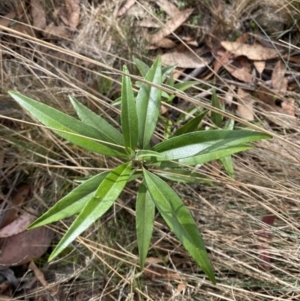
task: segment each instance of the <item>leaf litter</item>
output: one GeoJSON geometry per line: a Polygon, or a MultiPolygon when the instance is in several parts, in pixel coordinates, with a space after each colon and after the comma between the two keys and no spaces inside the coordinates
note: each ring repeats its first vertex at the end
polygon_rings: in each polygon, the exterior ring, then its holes
{"type": "MultiPolygon", "coordinates": [[[[251,277],[251,281],[259,280],[259,283],[268,283],[270,289],[260,290],[258,284],[257,289],[268,298],[279,285],[292,288],[291,283],[284,275],[288,275],[293,279],[294,275],[292,271],[281,259],[285,256],[291,259],[282,247],[282,243],[292,253],[297,242],[293,240],[293,236],[289,236],[286,241],[280,240],[279,231],[283,235],[288,235],[287,231],[281,229],[290,225],[297,225],[296,195],[299,190],[296,184],[299,177],[297,170],[299,164],[297,149],[293,150],[287,145],[272,140],[265,143],[255,152],[245,160],[244,164],[236,160],[238,182],[229,182],[223,190],[216,192],[216,188],[202,187],[200,198],[196,200],[202,203],[199,209],[193,201],[191,206],[195,209],[195,213],[208,229],[207,240],[214,242],[213,254],[216,266],[220,267],[220,276],[224,268],[240,276],[237,281],[242,279],[244,270],[252,275],[253,271],[247,268],[247,264],[252,268],[261,267],[260,258],[267,253],[266,262],[272,264],[272,269],[265,273],[258,273],[251,277]],[[278,231],[269,236],[264,245],[264,249],[260,249],[260,239],[254,239],[249,232],[245,238],[241,233],[240,228],[244,232],[256,229],[261,232],[262,226],[258,226],[243,212],[250,212],[251,216],[262,220],[261,216],[268,216],[268,209],[282,210],[285,220],[276,220],[276,230],[278,225],[278,231]],[[280,274],[278,269],[282,269],[286,274],[280,274]],[[276,248],[277,253],[273,254],[272,248],[276,248]],[[228,256],[234,251],[236,256],[228,256]],[[293,178],[290,182],[284,177],[293,178]],[[248,188],[255,184],[255,189],[248,188]],[[237,196],[233,202],[232,195],[237,196]],[[243,189],[240,195],[236,192],[243,189]],[[257,257],[252,256],[257,251],[257,257]],[[214,231],[212,224],[217,227],[214,231]],[[231,186],[233,190],[227,188],[231,186]]],[[[253,114],[262,114],[268,120],[283,127],[284,131],[296,130],[293,134],[286,133],[286,137],[289,141],[297,143],[297,121],[294,115],[298,115],[297,98],[288,97],[298,89],[294,79],[287,81],[291,76],[291,70],[286,71],[277,51],[254,42],[244,41],[237,46],[225,33],[217,35],[223,48],[218,49],[218,54],[212,63],[212,67],[217,74],[210,77],[217,85],[222,79],[230,81],[230,89],[222,83],[224,95],[231,99],[231,103],[237,103],[235,112],[244,119],[253,118],[253,114]],[[252,100],[250,110],[245,101],[248,97],[252,100]],[[221,64],[217,65],[217,59],[221,59],[224,54],[224,59],[221,64]],[[295,121],[283,120],[287,115],[295,121]],[[252,66],[257,70],[258,74],[256,79],[252,66]],[[244,110],[249,113],[240,113],[244,110]],[[269,117],[274,113],[274,117],[269,117]],[[285,126],[280,123],[284,122],[285,126]]],[[[182,53],[178,48],[179,41],[171,34],[175,31],[182,40],[184,35],[181,31],[181,26],[191,18],[192,14],[177,27],[161,35],[161,41],[156,42],[155,47],[162,41],[162,48],[171,47],[170,50],[158,49],[164,53],[175,52],[182,53]]],[[[70,27],[68,14],[63,15],[60,11],[57,20],[53,25],[52,37],[55,42],[63,42],[65,37],[70,37],[70,27]],[[62,34],[57,27],[64,28],[62,34]]],[[[223,297],[233,293],[235,299],[245,299],[245,292],[241,293],[235,285],[230,284],[231,288],[230,292],[224,288],[208,288],[223,297]]],[[[242,283],[249,299],[256,300],[257,296],[245,283],[242,283]]],[[[164,250],[168,250],[168,254],[173,254],[171,239],[168,246],[164,246],[164,250]]],[[[206,299],[207,289],[198,288],[201,295],[206,299]]],[[[296,257],[292,264],[295,269],[300,268],[296,257]]],[[[192,68],[200,64],[199,60],[195,60],[194,64],[186,65],[192,68]]],[[[100,55],[86,51],[92,57],[99,59],[100,55]]],[[[203,79],[208,75],[204,72],[199,74],[198,79],[203,79]]],[[[184,69],[178,69],[174,71],[181,77],[184,69]]],[[[177,271],[183,267],[175,265],[173,270],[177,271]]],[[[160,247],[154,247],[155,252],[161,251],[160,247]]],[[[296,59],[297,55],[291,57],[290,62],[296,59]]],[[[201,41],[196,47],[204,47],[201,41]]],[[[174,15],[166,10],[172,19],[174,15]]],[[[219,180],[227,183],[225,177],[219,180]]],[[[221,177],[222,173],[218,172],[216,176],[221,177]]],[[[292,296],[283,296],[285,300],[292,296]]],[[[226,283],[226,277],[221,281],[226,283]]],[[[3,60],[7,58],[5,52],[3,60]]],[[[161,21],[167,25],[166,20],[161,21]]],[[[122,17],[126,18],[126,12],[122,17]]],[[[21,27],[16,29],[22,31],[21,27]]],[[[224,12],[220,11],[219,16],[224,12]]],[[[164,262],[159,265],[164,266],[164,262]]]]}

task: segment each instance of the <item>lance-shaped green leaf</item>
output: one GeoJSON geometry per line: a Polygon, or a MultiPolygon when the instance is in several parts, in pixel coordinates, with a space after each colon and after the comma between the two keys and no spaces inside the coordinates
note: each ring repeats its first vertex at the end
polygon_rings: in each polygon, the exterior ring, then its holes
{"type": "Polygon", "coordinates": [[[69,96],[69,98],[78,116],[82,122],[96,129],[99,133],[98,140],[102,140],[119,145],[124,145],[124,140],[122,134],[102,117],[95,113],[78,101],[75,97],[69,96]]]}
{"type": "Polygon", "coordinates": [[[94,195],[86,205],[78,216],[67,231],[56,247],[53,251],[49,258],[49,262],[54,258],[68,246],[72,242],[84,231],[93,223],[98,219],[111,207],[122,191],[126,184],[130,176],[132,168],[131,167],[131,162],[120,165],[110,172],[100,184],[94,195]]]}
{"type": "Polygon", "coordinates": [[[164,160],[173,160],[180,159],[224,149],[254,141],[262,139],[270,138],[270,136],[266,134],[258,132],[253,131],[241,130],[211,130],[209,131],[199,131],[185,134],[178,136],[173,137],[154,146],[152,150],[159,152],[164,156],[164,160]]]}
{"type": "Polygon", "coordinates": [[[95,129],[74,118],[55,109],[16,92],[10,91],[9,93],[17,102],[40,122],[53,130],[58,135],[73,143],[86,149],[104,155],[118,157],[125,157],[125,151],[122,147],[119,150],[113,149],[108,145],[102,144],[88,138],[99,139],[99,132],[95,129]]]}
{"type": "MultiPolygon", "coordinates": [[[[121,120],[122,130],[126,147],[130,149],[135,150],[137,145],[138,137],[138,125],[136,107],[136,103],[135,98],[133,92],[131,80],[129,76],[123,75],[122,78],[122,85],[121,108],[121,120]]],[[[127,74],[129,73],[127,68],[125,65],[123,68],[123,72],[127,74]]]]}
{"type": "MultiPolygon", "coordinates": [[[[220,114],[212,111],[211,114],[212,120],[214,124],[218,127],[221,127],[222,123],[223,116],[220,114]]],[[[217,95],[215,89],[213,89],[212,94],[212,106],[216,108],[221,109],[220,103],[217,95]]]]}
{"type": "Polygon", "coordinates": [[[142,77],[145,77],[150,68],[147,64],[135,57],[133,57],[133,60],[137,67],[142,77]]]}
{"type": "Polygon", "coordinates": [[[138,247],[139,250],[140,266],[143,269],[146,258],[149,248],[153,231],[155,211],[155,205],[143,181],[139,188],[137,196],[136,205],[136,227],[138,247]]]}
{"type": "Polygon", "coordinates": [[[181,200],[171,187],[160,178],[144,169],[143,171],[144,175],[144,179],[149,192],[155,205],[166,222],[167,224],[189,253],[202,269],[213,283],[215,284],[216,282],[212,266],[207,253],[201,236],[195,222],[190,213],[181,200]]]}
{"type": "Polygon", "coordinates": [[[195,131],[198,127],[200,123],[201,123],[203,119],[206,115],[208,111],[204,111],[199,115],[193,118],[184,125],[177,130],[172,136],[178,136],[187,133],[195,131]]]}
{"type": "Polygon", "coordinates": [[[178,160],[178,162],[183,164],[184,165],[194,166],[199,164],[203,164],[208,162],[214,160],[220,159],[233,154],[251,149],[254,147],[247,145],[237,145],[239,146],[234,146],[224,149],[212,151],[206,151],[202,154],[194,156],[181,159],[178,160]]]}
{"type": "Polygon", "coordinates": [[[44,225],[67,218],[76,214],[80,212],[91,198],[93,198],[96,191],[103,179],[110,173],[106,171],[92,177],[81,184],[60,200],[52,207],[40,217],[32,223],[29,227],[31,229],[44,225]]]}
{"type": "MultiPolygon", "coordinates": [[[[148,148],[150,141],[155,130],[160,110],[161,96],[161,90],[157,88],[143,83],[140,88],[136,100],[138,123],[138,136],[139,146],[144,149],[148,148]]],[[[161,57],[158,57],[146,75],[145,80],[149,81],[157,85],[162,85],[161,57]]]]}

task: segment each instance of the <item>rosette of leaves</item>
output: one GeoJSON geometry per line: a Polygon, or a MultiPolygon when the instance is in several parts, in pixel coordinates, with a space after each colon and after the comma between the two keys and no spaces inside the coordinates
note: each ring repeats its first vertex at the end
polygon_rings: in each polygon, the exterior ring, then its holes
{"type": "Polygon", "coordinates": [[[121,132],[100,116],[90,110],[72,96],[70,100],[79,118],[74,118],[42,103],[15,92],[9,90],[10,95],[26,110],[41,123],[50,128],[58,135],[79,146],[95,153],[121,159],[123,163],[110,170],[94,176],[82,183],[59,201],[45,213],[30,225],[30,229],[38,227],[64,219],[74,215],[78,215],[49,257],[50,261],[59,254],[85,230],[110,209],[128,182],[140,179],[136,202],[136,229],[141,269],[144,265],[152,236],[156,208],[168,226],[192,257],[202,269],[213,283],[216,283],[213,268],[205,248],[201,235],[191,214],[178,195],[162,178],[174,181],[189,182],[195,182],[199,181],[197,172],[192,172],[187,168],[213,160],[227,157],[232,154],[246,150],[252,147],[247,143],[270,137],[263,133],[247,130],[212,130],[194,131],[195,125],[199,123],[204,115],[195,117],[179,129],[169,138],[153,146],[151,140],[156,128],[160,111],[162,91],[159,87],[162,83],[162,69],[160,56],[144,74],[144,82],[139,84],[139,89],[135,98],[132,84],[126,65],[123,69],[121,99],[121,132]]]}

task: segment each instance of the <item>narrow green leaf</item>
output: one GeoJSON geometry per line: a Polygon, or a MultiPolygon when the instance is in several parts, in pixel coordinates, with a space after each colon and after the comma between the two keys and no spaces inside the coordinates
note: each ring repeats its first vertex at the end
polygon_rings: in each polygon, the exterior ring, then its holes
{"type": "Polygon", "coordinates": [[[149,192],[155,205],[166,222],[167,224],[189,253],[206,274],[215,285],[216,282],[212,266],[207,253],[200,233],[194,220],[189,211],[182,202],[180,198],[170,186],[158,177],[144,169],[143,171],[144,175],[144,179],[149,192]]]}
{"type": "MultiPolygon", "coordinates": [[[[175,89],[175,91],[179,91],[183,92],[189,88],[192,87],[193,87],[200,83],[196,81],[184,81],[186,82],[181,82],[174,85],[173,89],[175,89]]],[[[175,97],[174,93],[173,95],[170,96],[167,101],[168,103],[172,101],[175,97]]]]}
{"type": "Polygon", "coordinates": [[[234,171],[232,158],[231,156],[227,156],[219,159],[221,160],[221,161],[228,175],[232,178],[234,178],[234,171]]]}
{"type": "Polygon", "coordinates": [[[109,172],[105,171],[87,180],[71,191],[71,192],[61,199],[52,207],[40,217],[32,223],[28,228],[31,229],[44,225],[67,218],[76,214],[80,212],[91,198],[93,197],[98,187],[103,180],[108,174],[109,172]]]}
{"type": "Polygon", "coordinates": [[[145,77],[150,68],[147,64],[135,57],[133,57],[133,60],[137,67],[142,77],[145,77]]]}
{"type": "MultiPolygon", "coordinates": [[[[212,111],[211,113],[211,117],[213,122],[216,126],[220,128],[222,124],[222,122],[223,116],[220,114],[212,111]]],[[[212,91],[212,106],[216,108],[221,109],[221,108],[218,97],[214,88],[212,91]]]]}
{"type": "Polygon", "coordinates": [[[151,158],[153,162],[157,161],[158,160],[153,160],[153,158],[160,158],[162,155],[159,153],[154,151],[148,150],[140,150],[136,153],[135,158],[137,160],[141,160],[150,161],[151,163],[151,158]]]}
{"type": "Polygon", "coordinates": [[[176,67],[176,65],[172,65],[174,66],[166,66],[162,67],[162,81],[163,83],[166,79],[168,75],[172,74],[176,67]]]}
{"type": "MultiPolygon", "coordinates": [[[[232,157],[230,156],[226,156],[228,157],[220,158],[220,159],[228,175],[232,178],[234,178],[234,171],[232,157]]],[[[232,119],[228,119],[226,123],[224,128],[228,130],[233,130],[234,126],[234,120],[232,119]]]]}
{"type": "Polygon", "coordinates": [[[235,121],[232,119],[228,119],[224,127],[224,129],[229,130],[233,130],[234,128],[235,121]]]}
{"type": "Polygon", "coordinates": [[[11,91],[7,92],[25,109],[40,122],[53,130],[56,134],[77,145],[85,149],[104,155],[118,157],[125,157],[125,150],[121,148],[118,150],[113,149],[107,145],[101,144],[88,138],[98,139],[100,133],[95,129],[74,118],[55,109],[18,93],[11,91]]]}
{"type": "MultiPolygon", "coordinates": [[[[174,76],[174,70],[173,68],[171,75],[170,73],[168,80],[167,78],[166,85],[167,85],[172,88],[173,87],[175,83],[174,76]]],[[[162,73],[164,74],[164,69],[162,69],[162,73]]]]}
{"type": "Polygon", "coordinates": [[[124,140],[122,134],[115,128],[104,119],[100,116],[95,113],[78,101],[75,97],[69,96],[69,98],[78,116],[81,120],[84,123],[92,127],[98,131],[99,133],[98,140],[102,140],[119,145],[125,146],[124,145],[124,140]]]}
{"type": "Polygon", "coordinates": [[[186,170],[183,169],[179,170],[171,170],[157,171],[156,174],[166,179],[180,183],[193,183],[204,184],[202,183],[208,184],[212,184],[212,181],[208,176],[199,174],[200,173],[191,173],[193,172],[186,170]]]}
{"type": "Polygon", "coordinates": [[[174,87],[177,90],[181,91],[185,91],[187,89],[191,87],[193,87],[199,84],[199,82],[197,81],[183,81],[185,82],[180,82],[175,84],[174,87]]]}
{"type": "Polygon", "coordinates": [[[49,262],[56,257],[60,253],[73,241],[84,231],[93,223],[98,219],[111,207],[122,191],[126,184],[130,176],[131,172],[131,162],[120,165],[110,172],[100,184],[94,195],[86,205],[78,216],[72,224],[66,233],[53,251],[49,258],[49,262]]]}
{"type": "MultiPolygon", "coordinates": [[[[136,99],[137,112],[138,122],[138,139],[140,148],[146,149],[149,145],[153,134],[155,130],[159,114],[160,109],[161,97],[161,90],[143,83],[140,88],[136,99]]],[[[157,85],[162,85],[161,57],[158,57],[146,75],[145,80],[149,81],[157,85]]]]}
{"type": "Polygon", "coordinates": [[[234,146],[224,149],[212,151],[209,151],[199,155],[194,156],[181,159],[179,159],[179,162],[185,165],[193,166],[206,163],[210,161],[216,160],[236,153],[248,150],[253,148],[252,146],[246,145],[237,145],[239,146],[234,146]]]}
{"type": "Polygon", "coordinates": [[[173,160],[180,159],[224,149],[246,143],[258,140],[270,138],[270,136],[266,134],[254,131],[240,130],[210,130],[208,131],[199,131],[185,134],[173,137],[154,146],[152,150],[159,152],[164,156],[164,160],[173,160]]]}
{"type": "Polygon", "coordinates": [[[138,247],[139,250],[140,264],[141,269],[143,269],[149,248],[153,231],[154,224],[155,210],[155,206],[149,193],[143,181],[139,188],[137,196],[136,205],[136,227],[138,247]]]}
{"type": "Polygon", "coordinates": [[[156,171],[155,173],[159,175],[159,176],[172,181],[184,183],[202,183],[211,184],[212,180],[210,178],[205,175],[195,172],[181,168],[182,169],[176,169],[172,168],[174,169],[165,169],[156,171]]]}
{"type": "Polygon", "coordinates": [[[207,114],[208,111],[204,111],[199,115],[193,118],[188,122],[177,130],[172,136],[172,137],[177,136],[179,136],[183,134],[195,131],[198,127],[200,123],[201,123],[203,119],[207,114]]]}
{"type": "Polygon", "coordinates": [[[113,106],[117,106],[121,105],[121,97],[119,97],[113,101],[111,105],[113,106]]]}
{"type": "MultiPolygon", "coordinates": [[[[136,103],[135,98],[133,93],[132,84],[131,80],[129,76],[123,75],[122,78],[122,85],[121,108],[121,118],[122,130],[126,147],[135,150],[137,145],[138,137],[138,130],[137,132],[138,125],[136,107],[136,103]]],[[[127,74],[129,73],[127,68],[125,65],[123,68],[123,72],[127,74]]]]}

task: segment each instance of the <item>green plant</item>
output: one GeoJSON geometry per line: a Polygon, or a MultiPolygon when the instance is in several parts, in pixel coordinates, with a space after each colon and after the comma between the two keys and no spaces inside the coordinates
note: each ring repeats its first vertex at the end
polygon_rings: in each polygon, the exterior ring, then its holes
{"type": "MultiPolygon", "coordinates": [[[[270,137],[268,135],[248,130],[222,130],[218,129],[195,131],[205,114],[197,116],[180,128],[169,138],[153,146],[151,140],[157,125],[161,103],[161,90],[157,86],[161,86],[163,78],[162,74],[161,59],[158,57],[149,70],[145,73],[144,78],[149,84],[140,82],[138,94],[135,98],[131,80],[125,65],[123,69],[121,99],[121,123],[122,133],[115,128],[100,116],[91,111],[72,96],[70,100],[80,120],[74,118],[46,105],[13,91],[8,92],[17,102],[40,122],[53,130],[56,134],[81,147],[99,154],[122,159],[123,163],[112,169],[94,176],[84,182],[64,197],[45,213],[29,226],[33,229],[77,214],[77,217],[51,254],[49,260],[51,260],[61,252],[96,220],[100,218],[113,204],[128,182],[140,179],[136,202],[136,229],[141,268],[143,268],[151,240],[154,222],[155,208],[157,208],[162,217],[189,253],[207,275],[212,282],[216,283],[215,276],[200,233],[189,211],[175,192],[161,177],[171,180],[190,183],[201,182],[201,178],[196,171],[188,167],[229,156],[234,153],[252,148],[246,143],[270,137]]],[[[220,117],[213,115],[215,122],[220,123],[220,117]]]]}

